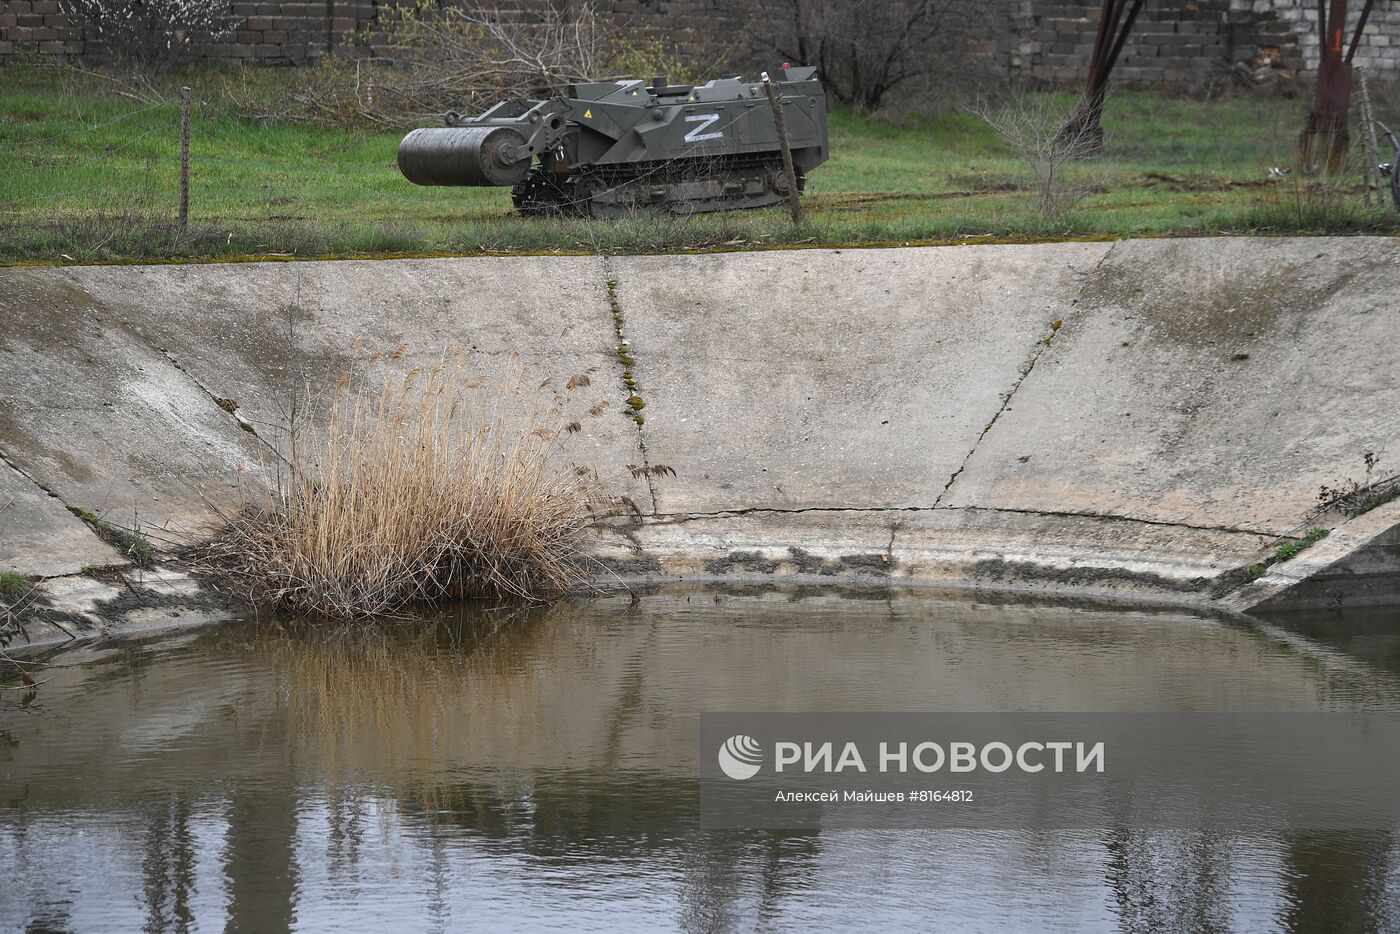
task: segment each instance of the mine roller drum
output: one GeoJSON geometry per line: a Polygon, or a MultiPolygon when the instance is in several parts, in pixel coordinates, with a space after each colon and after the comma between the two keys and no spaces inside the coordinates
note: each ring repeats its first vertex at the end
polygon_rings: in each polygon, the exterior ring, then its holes
{"type": "Polygon", "coordinates": [[[413,183],[428,186],[512,186],[524,179],[531,166],[532,154],[527,151],[524,137],[515,129],[508,127],[447,127],[415,129],[403,138],[398,150],[397,160],[401,173],[413,183]]]}

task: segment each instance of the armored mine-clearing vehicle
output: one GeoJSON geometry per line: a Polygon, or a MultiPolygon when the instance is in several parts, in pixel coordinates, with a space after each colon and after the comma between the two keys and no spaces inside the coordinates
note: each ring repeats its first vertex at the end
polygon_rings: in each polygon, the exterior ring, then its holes
{"type": "MultiPolygon", "coordinates": [[[[407,179],[419,185],[511,186],[514,205],[524,215],[567,214],[600,217],[663,212],[686,213],[761,207],[782,202],[789,193],[774,113],[763,85],[728,75],[699,86],[669,85],[665,78],[570,85],[565,95],[544,100],[510,99],[473,118],[447,113],[445,127],[412,130],[399,145],[398,166],[407,179]]],[[[772,83],[783,110],[799,192],[807,173],[828,159],[826,96],[813,67],[783,67],[772,83]]]]}

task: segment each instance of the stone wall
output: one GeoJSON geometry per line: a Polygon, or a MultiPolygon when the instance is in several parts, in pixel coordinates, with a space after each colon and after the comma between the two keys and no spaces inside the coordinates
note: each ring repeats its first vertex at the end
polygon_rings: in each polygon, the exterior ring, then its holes
{"type": "MultiPolygon", "coordinates": [[[[210,61],[237,61],[284,65],[309,63],[337,47],[354,42],[359,33],[374,22],[378,0],[322,0],[318,2],[286,2],[282,0],[235,0],[230,4],[232,32],[207,50],[210,61]]],[[[91,32],[64,15],[57,0],[0,0],[0,62],[20,57],[101,59],[103,55],[99,40],[91,32]]]]}
{"type": "MultiPolygon", "coordinates": [[[[1188,89],[1235,79],[1250,83],[1306,79],[1315,75],[1318,62],[1317,11],[1311,0],[1148,0],[1130,37],[1114,78],[1129,85],[1161,85],[1188,89]]],[[[1020,21],[1014,29],[1022,38],[1010,64],[1012,73],[1055,83],[1081,80],[1094,45],[1100,4],[1096,1],[1023,2],[1020,21]]],[[[1355,63],[1384,78],[1400,78],[1400,7],[1379,1],[1372,11],[1355,63]]],[[[1348,41],[1362,2],[1356,0],[1348,28],[1348,41]]]]}
{"type": "MultiPolygon", "coordinates": [[[[1115,73],[1116,81],[1142,85],[1165,83],[1187,87],[1214,77],[1223,69],[1228,70],[1233,58],[1228,35],[1229,0],[1202,0],[1196,3],[1149,4],[1141,13],[1115,73]]],[[[1057,83],[1081,80],[1093,51],[1098,21],[1099,4],[1090,1],[1074,3],[1037,3],[1025,33],[1028,41],[1022,52],[1022,70],[1034,78],[1057,83]]]]}
{"type": "MultiPolygon", "coordinates": [[[[1297,37],[1306,70],[1316,70],[1319,56],[1316,3],[1311,0],[1230,0],[1232,14],[1267,16],[1270,21],[1282,24],[1279,29],[1297,37]]],[[[1369,17],[1365,36],[1357,51],[1356,64],[1366,67],[1370,73],[1382,73],[1392,77],[1400,77],[1400,4],[1378,0],[1369,17]]],[[[1359,8],[1362,4],[1358,0],[1353,5],[1359,8]]]]}
{"type": "Polygon", "coordinates": [[[81,54],[84,49],[83,33],[81,29],[69,23],[60,11],[56,0],[3,0],[0,4],[0,61],[8,60],[18,55],[37,55],[64,58],[81,54]]]}
{"type": "MultiPolygon", "coordinates": [[[[1308,79],[1317,66],[1316,7],[1303,0],[1149,0],[1120,61],[1117,80],[1132,85],[1164,85],[1181,90],[1221,82],[1308,79]]],[[[234,32],[209,50],[210,60],[303,65],[337,48],[354,47],[367,56],[384,52],[372,33],[378,9],[392,0],[321,0],[317,2],[233,0],[234,32]]],[[[1059,84],[1081,81],[1094,43],[1099,0],[996,0],[1008,9],[1002,36],[988,36],[988,45],[1001,48],[1008,77],[1059,84]]],[[[723,36],[726,48],[749,49],[746,33],[713,11],[711,0],[598,0],[598,9],[691,52],[723,36]]],[[[85,32],[60,12],[58,0],[0,0],[0,63],[18,56],[101,58],[101,50],[85,32]]],[[[1400,4],[1377,3],[1356,60],[1378,76],[1400,78],[1400,4]]]]}
{"type": "MultiPolygon", "coordinates": [[[[285,0],[235,0],[230,4],[232,32],[208,49],[207,58],[218,63],[231,61],[276,65],[297,65],[310,63],[331,51],[349,49],[360,55],[373,56],[387,53],[384,35],[374,30],[381,7],[389,6],[393,0],[321,0],[317,2],[289,2],[285,0]]],[[[0,64],[19,58],[102,60],[104,54],[94,34],[62,14],[58,0],[0,0],[0,64]]],[[[715,48],[721,24],[706,0],[597,0],[596,8],[637,31],[649,34],[699,58],[715,48]]],[[[504,0],[502,7],[522,6],[551,0],[504,0]]]]}
{"type": "Polygon", "coordinates": [[[376,11],[375,0],[324,0],[320,2],[260,2],[236,0],[232,3],[233,17],[238,23],[236,32],[227,40],[210,47],[210,57],[219,60],[250,61],[275,64],[302,64],[312,61],[345,44],[352,44],[359,33],[374,22],[376,11]]]}

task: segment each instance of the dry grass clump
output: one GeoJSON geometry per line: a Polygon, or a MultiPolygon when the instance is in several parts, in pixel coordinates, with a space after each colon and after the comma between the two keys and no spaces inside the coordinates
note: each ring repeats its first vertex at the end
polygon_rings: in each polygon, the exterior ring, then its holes
{"type": "Polygon", "coordinates": [[[538,599],[587,585],[588,576],[579,551],[601,491],[595,473],[563,463],[560,447],[579,425],[565,420],[566,394],[529,389],[518,365],[502,381],[469,380],[460,353],[427,372],[398,365],[403,349],[384,360],[388,369],[378,385],[343,375],[325,418],[302,439],[291,433],[270,491],[274,501],[235,515],[214,548],[216,564],[247,588],[257,603],[310,614],[350,619],[389,614],[415,604],[471,597],[538,599]]]}

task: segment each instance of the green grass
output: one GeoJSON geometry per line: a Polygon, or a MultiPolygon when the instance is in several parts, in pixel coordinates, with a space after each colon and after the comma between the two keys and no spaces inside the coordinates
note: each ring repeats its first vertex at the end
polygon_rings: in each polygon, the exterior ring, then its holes
{"type": "Polygon", "coordinates": [[[69,507],[69,511],[83,522],[87,523],[97,536],[119,551],[122,555],[141,568],[148,568],[154,565],[156,554],[154,547],[138,522],[133,519],[133,525],[129,528],[113,524],[87,510],[76,507],[69,507]]]}
{"type": "Polygon", "coordinates": [[[196,256],[311,255],[457,252],[642,251],[765,244],[892,242],[1260,232],[1395,232],[1397,214],[1362,208],[1359,195],[1311,198],[1290,181],[1270,181],[1268,167],[1288,164],[1305,107],[1300,101],[1239,97],[1207,102],[1170,99],[1151,92],[1119,92],[1107,112],[1108,156],[1076,170],[1103,186],[1061,221],[1041,217],[1025,165],[976,116],[955,112],[893,122],[838,111],[831,119],[832,160],[810,176],[806,224],[795,229],[779,209],[702,216],[598,221],[526,220],[513,216],[505,189],[417,188],[403,179],[394,166],[399,130],[320,127],[240,118],[230,89],[271,94],[293,74],[286,70],[214,72],[192,76],[197,98],[193,116],[191,231],[182,235],[173,226],[178,190],[178,94],[154,104],[125,95],[110,79],[58,69],[5,67],[0,84],[0,141],[9,163],[0,177],[0,260],[80,260],[196,256]]]}
{"type": "Polygon", "coordinates": [[[1318,542],[1328,537],[1331,530],[1324,527],[1313,527],[1300,539],[1293,539],[1285,541],[1277,546],[1274,552],[1263,561],[1248,566],[1247,571],[1251,579],[1256,579],[1264,575],[1273,565],[1291,560],[1318,542]]]}
{"type": "Polygon", "coordinates": [[[30,579],[21,574],[10,572],[0,572],[0,602],[11,604],[18,602],[28,594],[32,586],[30,579]]]}
{"type": "Polygon", "coordinates": [[[1319,527],[1310,529],[1302,539],[1285,542],[1276,549],[1274,557],[1276,562],[1280,562],[1290,560],[1308,548],[1327,537],[1330,533],[1330,529],[1319,527]]]}

